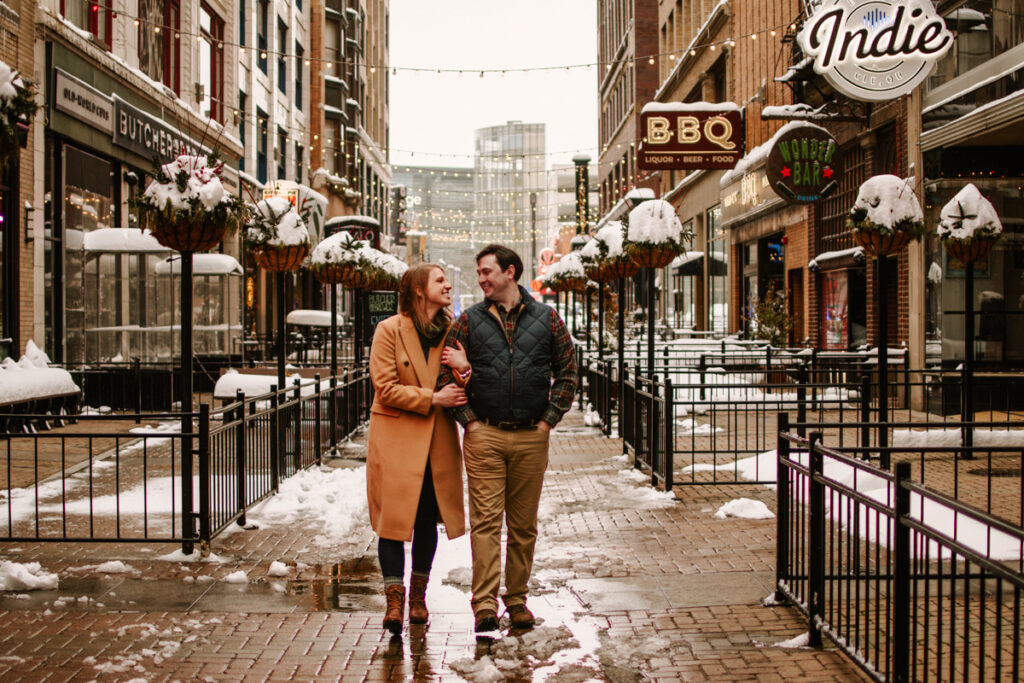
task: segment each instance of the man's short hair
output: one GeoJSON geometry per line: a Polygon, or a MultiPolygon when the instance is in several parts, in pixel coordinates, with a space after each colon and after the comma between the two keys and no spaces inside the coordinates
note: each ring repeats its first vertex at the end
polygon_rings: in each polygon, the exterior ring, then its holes
{"type": "Polygon", "coordinates": [[[524,269],[522,261],[519,255],[513,250],[503,245],[497,244],[490,244],[481,250],[476,256],[476,262],[479,263],[480,259],[487,255],[494,255],[503,273],[510,266],[514,266],[514,278],[517,283],[522,274],[524,269]]]}

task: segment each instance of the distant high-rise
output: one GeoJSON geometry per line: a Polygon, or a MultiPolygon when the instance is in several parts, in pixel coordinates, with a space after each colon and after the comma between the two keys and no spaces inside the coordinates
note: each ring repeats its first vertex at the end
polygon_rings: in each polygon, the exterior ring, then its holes
{"type": "MultiPolygon", "coordinates": [[[[527,273],[534,273],[534,251],[543,248],[550,228],[546,172],[545,124],[511,121],[506,124],[479,129],[475,132],[475,173],[474,178],[475,200],[474,220],[471,240],[478,248],[492,242],[502,243],[514,249],[521,255],[527,273]]],[[[527,285],[528,281],[525,276],[520,283],[527,285]]]]}

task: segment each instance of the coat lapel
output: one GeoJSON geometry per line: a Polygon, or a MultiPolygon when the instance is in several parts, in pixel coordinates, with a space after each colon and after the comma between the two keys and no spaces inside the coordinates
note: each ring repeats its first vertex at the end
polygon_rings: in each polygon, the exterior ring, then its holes
{"type": "MultiPolygon", "coordinates": [[[[403,314],[400,327],[402,341],[407,354],[411,359],[414,370],[421,387],[434,389],[437,373],[436,368],[432,375],[430,374],[427,361],[424,357],[418,334],[411,318],[403,314]]],[[[432,360],[435,355],[433,351],[437,351],[437,360],[439,368],[440,348],[431,351],[432,360]]]]}

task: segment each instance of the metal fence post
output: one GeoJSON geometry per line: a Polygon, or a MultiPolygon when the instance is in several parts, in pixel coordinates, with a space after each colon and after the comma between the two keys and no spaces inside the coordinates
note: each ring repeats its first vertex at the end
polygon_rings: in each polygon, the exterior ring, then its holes
{"type": "Polygon", "coordinates": [[[673,473],[674,467],[674,413],[673,392],[671,379],[666,375],[664,406],[665,415],[664,452],[664,463],[665,467],[664,478],[666,491],[672,491],[674,487],[673,473]]]}
{"type": "Polygon", "coordinates": [[[300,381],[297,377],[294,383],[294,394],[295,406],[292,412],[293,420],[293,462],[294,472],[299,472],[302,468],[301,460],[302,434],[302,414],[304,406],[301,396],[301,386],[300,381]]]}
{"type": "Polygon", "coordinates": [[[237,414],[236,443],[236,490],[238,510],[241,513],[237,524],[243,527],[246,523],[245,515],[246,507],[246,479],[247,475],[246,466],[247,432],[245,406],[245,393],[239,389],[236,393],[236,401],[239,405],[237,414]]]}
{"type": "Polygon", "coordinates": [[[910,603],[911,541],[910,528],[907,524],[910,515],[911,501],[911,493],[905,484],[911,475],[911,465],[908,461],[895,464],[894,554],[893,567],[893,632],[891,680],[897,683],[909,682],[910,624],[910,603]]]}
{"type": "Polygon", "coordinates": [[[314,434],[314,442],[317,464],[322,464],[322,438],[321,433],[322,417],[321,386],[321,378],[319,372],[315,376],[314,409],[315,419],[313,428],[314,434]]]}
{"type": "Polygon", "coordinates": [[[808,594],[809,646],[818,648],[822,646],[821,624],[824,617],[825,567],[825,485],[820,481],[823,471],[823,456],[819,449],[822,436],[821,432],[812,432],[810,436],[809,455],[810,468],[809,483],[809,523],[808,594]]]}
{"type": "Polygon", "coordinates": [[[807,393],[806,388],[808,381],[808,371],[806,365],[802,365],[798,367],[797,374],[798,387],[797,388],[797,420],[799,424],[798,432],[801,436],[805,436],[807,417],[807,393]]]}
{"type": "Polygon", "coordinates": [[[657,487],[657,455],[659,447],[658,440],[659,433],[658,382],[658,377],[656,374],[651,376],[650,397],[650,406],[648,414],[648,440],[647,459],[651,472],[651,487],[657,487]]]}
{"type": "Polygon", "coordinates": [[[199,405],[199,430],[198,434],[199,442],[198,454],[199,462],[199,534],[201,555],[205,557],[209,555],[211,538],[211,509],[210,505],[211,487],[210,446],[210,405],[205,403],[199,405]]]}
{"type": "Polygon", "coordinates": [[[281,432],[280,415],[280,404],[277,384],[271,385],[271,417],[270,421],[271,463],[271,490],[276,492],[279,486],[280,476],[281,440],[279,437],[281,432]]]}
{"type": "Polygon", "coordinates": [[[786,464],[790,455],[790,441],[782,435],[789,433],[789,414],[785,412],[780,412],[777,417],[778,436],[777,441],[777,473],[776,477],[777,493],[776,585],[775,599],[778,603],[785,599],[781,586],[789,581],[790,575],[790,560],[789,517],[790,513],[789,468],[786,464]]]}
{"type": "Polygon", "coordinates": [[[626,387],[626,380],[628,376],[628,363],[622,363],[622,371],[618,377],[619,389],[618,414],[619,431],[619,435],[622,441],[622,455],[628,454],[628,449],[626,437],[627,431],[627,426],[625,418],[627,411],[625,407],[626,387]]]}
{"type": "Polygon", "coordinates": [[[141,424],[141,414],[143,410],[142,391],[141,364],[140,358],[134,357],[132,360],[133,370],[136,380],[136,416],[135,420],[136,424],[141,424]]]}
{"type": "Polygon", "coordinates": [[[863,460],[870,460],[871,431],[870,427],[871,419],[871,402],[870,398],[871,388],[871,380],[869,374],[861,378],[860,388],[861,394],[859,420],[861,424],[860,444],[863,449],[861,456],[863,460]]]}
{"type": "Polygon", "coordinates": [[[698,360],[699,384],[700,384],[699,395],[700,400],[702,401],[706,400],[705,386],[706,374],[706,361],[705,354],[701,353],[698,360]]]}
{"type": "Polygon", "coordinates": [[[337,422],[338,416],[338,395],[337,376],[332,374],[329,384],[330,388],[330,399],[329,403],[330,415],[330,440],[332,452],[337,455],[336,451],[338,446],[337,422]]]}

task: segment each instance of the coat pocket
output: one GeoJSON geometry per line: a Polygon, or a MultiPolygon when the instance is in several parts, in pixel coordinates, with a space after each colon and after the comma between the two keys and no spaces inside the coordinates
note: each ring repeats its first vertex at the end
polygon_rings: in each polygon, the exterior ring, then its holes
{"type": "Polygon", "coordinates": [[[374,413],[396,418],[401,416],[402,412],[401,410],[382,404],[375,402],[371,405],[371,413],[374,413]]]}

